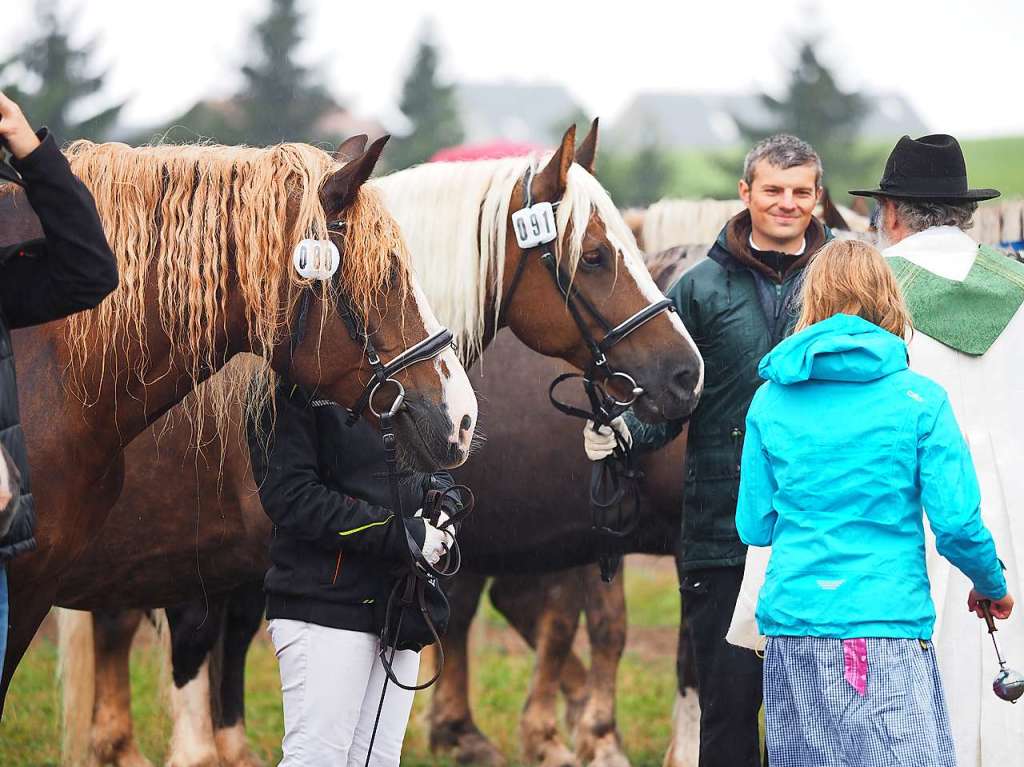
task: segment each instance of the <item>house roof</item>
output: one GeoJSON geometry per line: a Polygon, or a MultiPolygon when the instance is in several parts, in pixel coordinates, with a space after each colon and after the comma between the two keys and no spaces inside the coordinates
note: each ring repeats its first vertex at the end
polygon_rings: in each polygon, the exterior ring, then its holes
{"type": "Polygon", "coordinates": [[[456,97],[467,144],[500,139],[546,145],[558,138],[560,124],[564,122],[563,131],[578,110],[577,103],[563,86],[554,84],[505,82],[501,83],[463,83],[456,86],[456,97]]]}
{"type": "MultiPolygon", "coordinates": [[[[642,92],[634,97],[611,126],[609,142],[628,149],[635,149],[654,138],[658,143],[671,148],[724,148],[735,144],[741,138],[733,115],[750,125],[768,125],[772,119],[757,95],[681,92],[642,92]]],[[[869,110],[861,126],[861,135],[868,139],[890,139],[906,133],[919,135],[927,131],[924,123],[904,97],[893,92],[868,96],[869,110]]]]}

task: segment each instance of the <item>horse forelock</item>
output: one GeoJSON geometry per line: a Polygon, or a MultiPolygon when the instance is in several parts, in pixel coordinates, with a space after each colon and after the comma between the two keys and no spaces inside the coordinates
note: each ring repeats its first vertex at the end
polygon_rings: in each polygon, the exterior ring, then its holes
{"type": "MultiPolygon", "coordinates": [[[[519,208],[520,200],[512,200],[514,188],[529,168],[538,173],[551,155],[536,155],[506,159],[423,164],[376,180],[371,184],[382,192],[410,244],[411,255],[416,274],[439,320],[455,334],[463,363],[480,357],[485,339],[488,299],[503,295],[509,209],[519,208]]],[[[594,177],[575,163],[570,168],[567,187],[556,212],[558,231],[569,237],[559,240],[555,255],[569,274],[575,276],[589,220],[595,212],[602,219],[609,236],[619,248],[636,250],[634,238],[605,190],[594,177]]],[[[490,319],[497,323],[501,301],[495,300],[490,319]]]]}

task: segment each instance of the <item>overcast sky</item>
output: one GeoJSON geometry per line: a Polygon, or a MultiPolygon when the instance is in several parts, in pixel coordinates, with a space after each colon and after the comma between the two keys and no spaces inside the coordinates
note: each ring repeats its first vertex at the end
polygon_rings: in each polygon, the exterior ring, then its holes
{"type": "MultiPolygon", "coordinates": [[[[308,43],[302,56],[321,65],[330,89],[357,111],[386,119],[394,110],[417,35],[428,12],[443,51],[446,76],[467,81],[562,82],[589,112],[613,119],[633,94],[642,90],[745,92],[780,89],[795,33],[810,26],[826,33],[824,55],[847,87],[900,92],[910,100],[930,129],[966,137],[1024,133],[1024,0],[849,0],[845,2],[699,0],[521,1],[517,4],[462,0],[449,2],[306,0],[308,43]]],[[[109,97],[131,98],[124,117],[132,124],[148,124],[171,118],[203,96],[228,95],[238,85],[237,72],[250,44],[248,29],[266,12],[267,0],[64,0],[64,7],[78,7],[77,33],[101,39],[100,62],[110,66],[109,97]]],[[[4,58],[33,22],[33,0],[4,0],[4,23],[0,29],[0,60],[4,58]]]]}

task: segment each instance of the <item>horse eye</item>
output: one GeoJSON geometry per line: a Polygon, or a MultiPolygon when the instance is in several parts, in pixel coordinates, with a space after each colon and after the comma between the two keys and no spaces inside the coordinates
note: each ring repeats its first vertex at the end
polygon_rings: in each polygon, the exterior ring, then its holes
{"type": "Polygon", "coordinates": [[[584,252],[581,257],[583,261],[587,266],[596,267],[601,265],[604,259],[604,253],[602,249],[596,249],[598,250],[584,252]]]}

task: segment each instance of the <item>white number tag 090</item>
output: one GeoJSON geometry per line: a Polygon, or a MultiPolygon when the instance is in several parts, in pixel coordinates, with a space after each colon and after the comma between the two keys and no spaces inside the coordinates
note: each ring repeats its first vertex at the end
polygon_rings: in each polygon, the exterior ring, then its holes
{"type": "Polygon", "coordinates": [[[553,206],[548,202],[542,202],[520,210],[512,214],[512,222],[519,248],[528,248],[553,241],[557,236],[553,206]]]}
{"type": "Polygon", "coordinates": [[[295,248],[293,252],[293,264],[300,276],[307,279],[328,280],[334,275],[340,264],[340,255],[337,247],[329,240],[303,239],[295,248]]]}

